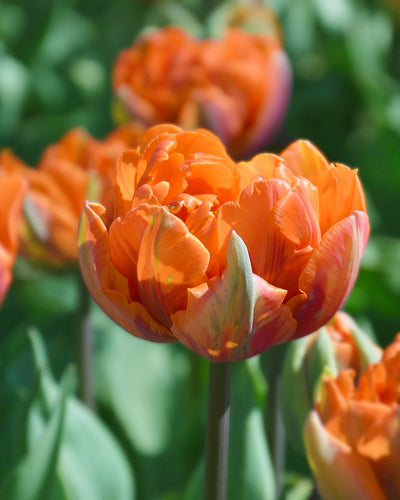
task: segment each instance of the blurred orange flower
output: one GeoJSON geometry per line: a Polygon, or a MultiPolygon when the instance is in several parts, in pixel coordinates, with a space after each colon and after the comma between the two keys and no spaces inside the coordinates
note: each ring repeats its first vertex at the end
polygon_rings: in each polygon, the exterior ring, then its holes
{"type": "Polygon", "coordinates": [[[216,136],[204,130],[185,132],[172,125],[152,127],[143,137],[139,150],[123,152],[116,170],[113,210],[100,204],[87,203],[82,216],[79,237],[81,267],[88,287],[96,301],[112,319],[136,336],[157,342],[179,341],[208,359],[215,361],[237,360],[252,356],[273,345],[306,335],[327,322],[347,297],[356,278],[362,253],[369,233],[364,194],[356,172],[343,165],[330,165],[319,151],[307,141],[296,141],[279,156],[268,154],[258,155],[248,162],[234,163],[216,136]]]}
{"type": "Polygon", "coordinates": [[[147,126],[168,122],[177,124],[185,129],[192,129],[202,125],[218,135],[235,158],[247,158],[263,148],[280,126],[289,100],[291,77],[289,62],[277,36],[250,35],[237,29],[229,29],[223,39],[194,40],[179,28],[170,27],[153,34],[140,37],[132,47],[121,52],[114,67],[113,86],[115,93],[124,105],[129,115],[147,126]]]}
{"type": "Polygon", "coordinates": [[[24,223],[20,232],[21,246],[20,253],[32,258],[54,263],[66,263],[76,261],[78,257],[77,246],[77,231],[80,214],[86,199],[102,200],[104,187],[108,180],[109,174],[119,153],[126,148],[137,147],[142,131],[141,127],[134,125],[126,125],[113,132],[102,142],[95,140],[83,129],[73,129],[61,138],[57,143],[49,146],[44,152],[36,169],[28,167],[8,150],[0,151],[0,164],[3,171],[18,172],[28,180],[29,188],[24,205],[24,223]]]}
{"type": "Polygon", "coordinates": [[[18,232],[23,200],[27,187],[27,183],[20,175],[14,174],[7,174],[0,171],[0,303],[2,302],[8,289],[12,279],[11,271],[13,266],[16,255],[18,243],[18,232]]]}
{"type": "Polygon", "coordinates": [[[321,391],[320,402],[316,410],[311,413],[305,428],[305,437],[307,452],[323,500],[351,500],[358,498],[368,500],[397,500],[400,496],[400,334],[384,352],[381,362],[368,367],[356,387],[354,383],[354,373],[351,369],[341,372],[337,378],[326,378],[321,391]]]}

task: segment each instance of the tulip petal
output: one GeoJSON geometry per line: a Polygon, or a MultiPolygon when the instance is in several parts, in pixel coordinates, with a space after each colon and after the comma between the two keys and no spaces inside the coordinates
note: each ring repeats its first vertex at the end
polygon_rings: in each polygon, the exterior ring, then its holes
{"type": "Polygon", "coordinates": [[[314,180],[320,173],[329,170],[329,165],[323,154],[308,140],[297,140],[288,146],[280,155],[283,159],[285,163],[295,175],[305,177],[315,184],[314,180]]]}
{"type": "Polygon", "coordinates": [[[296,333],[296,338],[316,330],[327,322],[341,306],[350,292],[356,279],[362,254],[365,247],[369,232],[369,226],[368,217],[365,213],[356,211],[354,214],[339,222],[329,229],[324,235],[319,246],[314,251],[306,267],[299,278],[299,289],[309,297],[304,304],[294,311],[294,318],[298,321],[299,327],[296,333]]]}
{"type": "Polygon", "coordinates": [[[179,341],[208,359],[214,361],[232,361],[246,358],[250,347],[251,333],[255,300],[255,292],[250,260],[246,247],[241,239],[236,233],[232,232],[228,247],[227,267],[222,277],[213,279],[208,282],[188,291],[188,302],[186,310],[177,312],[171,316],[172,324],[171,330],[179,341]]]}
{"type": "Polygon", "coordinates": [[[385,497],[395,499],[400,498],[400,477],[399,473],[400,467],[400,407],[398,404],[397,407],[392,409],[382,418],[376,418],[370,428],[360,440],[357,447],[357,451],[363,456],[371,460],[380,483],[387,496],[385,497]]]}
{"type": "Polygon", "coordinates": [[[264,98],[258,111],[258,115],[251,127],[246,132],[245,141],[240,150],[237,150],[233,143],[233,153],[243,158],[247,158],[255,152],[262,150],[265,145],[279,128],[283,120],[288,103],[291,89],[291,68],[288,58],[283,50],[276,50],[270,57],[266,70],[266,74],[265,81],[269,81],[269,86],[266,90],[264,98]],[[275,75],[270,79],[269,75],[275,75]]]}
{"type": "Polygon", "coordinates": [[[81,270],[88,289],[97,303],[110,318],[130,333],[140,338],[157,342],[171,342],[175,340],[167,329],[153,319],[142,304],[138,302],[130,302],[127,281],[123,276],[118,273],[112,264],[109,246],[109,240],[106,228],[102,219],[104,215],[104,208],[100,205],[87,203],[82,214],[79,231],[79,251],[81,270]]]}
{"type": "Polygon", "coordinates": [[[324,500],[353,500],[357,499],[370,500],[388,500],[386,496],[382,490],[368,461],[361,457],[347,445],[330,434],[323,426],[316,412],[312,411],[306,422],[304,438],[308,459],[321,495],[324,500]]]}
{"type": "Polygon", "coordinates": [[[209,253],[202,243],[189,232],[185,224],[178,218],[171,214],[164,208],[154,207],[155,212],[141,240],[138,256],[137,267],[137,273],[139,292],[143,303],[157,320],[169,327],[170,323],[169,315],[186,307],[187,289],[194,287],[207,280],[206,272],[209,262],[209,253]]]}
{"type": "Polygon", "coordinates": [[[254,278],[257,299],[255,305],[253,329],[253,334],[251,342],[251,355],[255,355],[262,352],[273,345],[279,344],[289,340],[294,335],[297,324],[292,315],[290,308],[283,304],[287,291],[273,286],[263,280],[255,275],[254,278]]]}

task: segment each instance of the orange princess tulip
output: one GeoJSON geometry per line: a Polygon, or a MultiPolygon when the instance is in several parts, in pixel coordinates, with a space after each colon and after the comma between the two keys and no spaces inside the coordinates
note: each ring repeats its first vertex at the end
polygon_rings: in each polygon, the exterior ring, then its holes
{"type": "Polygon", "coordinates": [[[235,163],[231,160],[219,139],[205,130],[185,132],[171,125],[153,127],[144,136],[138,151],[127,151],[122,154],[116,171],[113,208],[87,202],[82,215],[79,236],[81,269],[88,287],[95,300],[111,318],[132,334],[142,338],[159,342],[179,341],[208,359],[215,361],[240,360],[254,355],[273,345],[308,334],[327,322],[345,300],[354,283],[369,230],[363,191],[355,171],[341,165],[330,165],[319,151],[306,141],[297,141],[280,155],[260,154],[248,162],[235,163]]]}
{"type": "Polygon", "coordinates": [[[320,403],[310,415],[305,427],[305,441],[309,460],[323,500],[351,500],[361,498],[365,500],[397,500],[400,496],[400,334],[384,352],[381,362],[367,368],[356,387],[354,383],[354,371],[345,369],[336,379],[330,377],[325,379],[320,396],[320,403]]]}
{"type": "Polygon", "coordinates": [[[3,171],[17,172],[26,177],[29,183],[29,188],[24,205],[25,220],[21,232],[21,252],[29,257],[53,263],[73,263],[78,259],[77,244],[77,231],[80,214],[86,198],[102,199],[102,193],[110,172],[119,153],[128,147],[132,148],[138,145],[142,129],[134,125],[127,125],[116,130],[102,142],[95,140],[86,131],[79,129],[72,129],[56,143],[45,149],[37,168],[29,168],[6,149],[0,153],[0,164],[3,171]]]}
{"type": "Polygon", "coordinates": [[[291,74],[288,60],[277,37],[246,34],[238,29],[229,29],[222,40],[194,40],[181,29],[170,27],[153,34],[140,37],[132,47],[121,52],[115,64],[113,79],[113,89],[132,118],[148,126],[169,122],[188,129],[204,126],[217,134],[234,157],[246,158],[262,149],[281,124],[288,103],[291,81],[291,74]]]}
{"type": "Polygon", "coordinates": [[[0,303],[2,302],[8,289],[12,279],[11,271],[13,266],[17,250],[19,221],[21,213],[21,209],[24,196],[27,187],[26,182],[21,176],[14,174],[7,174],[0,172],[0,303]]]}

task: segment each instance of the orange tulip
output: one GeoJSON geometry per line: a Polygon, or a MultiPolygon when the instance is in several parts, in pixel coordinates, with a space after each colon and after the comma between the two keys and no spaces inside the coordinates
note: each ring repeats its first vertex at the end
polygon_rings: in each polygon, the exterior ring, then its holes
{"type": "Polygon", "coordinates": [[[102,142],[95,140],[84,130],[74,129],[69,132],[57,143],[48,147],[44,152],[37,168],[29,168],[9,151],[3,150],[0,154],[0,164],[3,171],[18,172],[29,180],[29,189],[24,206],[25,220],[21,232],[21,252],[29,257],[53,263],[65,263],[77,261],[78,256],[77,247],[77,231],[80,214],[85,200],[89,198],[97,200],[102,198],[102,193],[110,172],[119,153],[128,147],[137,147],[142,132],[142,128],[132,125],[119,128],[102,142]]]}
{"type": "Polygon", "coordinates": [[[131,117],[147,126],[169,122],[188,129],[204,126],[216,133],[235,157],[245,158],[262,149],[281,124],[288,103],[291,79],[289,62],[277,37],[246,34],[237,29],[229,29],[223,39],[196,41],[179,29],[170,27],[153,34],[139,38],[132,47],[121,52],[115,64],[113,79],[114,90],[131,117]]]}
{"type": "Polygon", "coordinates": [[[139,337],[160,342],[179,341],[212,361],[237,360],[252,356],[273,345],[308,334],[327,322],[345,300],[354,283],[369,230],[363,191],[356,172],[342,165],[329,165],[320,152],[306,141],[298,141],[285,150],[281,156],[262,154],[247,162],[236,163],[231,160],[218,138],[204,130],[185,132],[171,125],[153,127],[144,136],[138,151],[127,151],[122,154],[116,171],[113,210],[100,204],[87,203],[82,216],[79,237],[81,267],[88,287],[94,298],[109,316],[131,333],[139,337]]]}
{"type": "Polygon", "coordinates": [[[354,370],[356,379],[358,379],[368,366],[380,360],[382,355],[382,351],[367,334],[363,332],[349,315],[342,311],[338,311],[328,323],[313,334],[292,343],[286,353],[282,374],[282,389],[281,393],[282,415],[287,437],[295,448],[304,453],[303,431],[305,422],[315,403],[315,396],[318,392],[323,376],[327,373],[335,377],[340,371],[350,368],[354,370]]]}
{"type": "Polygon", "coordinates": [[[397,500],[400,496],[400,479],[398,471],[400,470],[400,334],[393,343],[385,350],[381,361],[367,368],[356,386],[354,382],[354,371],[345,369],[336,379],[330,377],[325,379],[320,396],[320,402],[310,416],[305,427],[305,438],[307,453],[323,500],[351,500],[358,498],[368,500],[397,500]]]}
{"type": "Polygon", "coordinates": [[[18,232],[22,203],[27,187],[26,182],[21,176],[14,174],[7,174],[0,172],[0,303],[2,302],[8,289],[12,279],[11,271],[13,266],[16,255],[18,243],[18,232]]]}

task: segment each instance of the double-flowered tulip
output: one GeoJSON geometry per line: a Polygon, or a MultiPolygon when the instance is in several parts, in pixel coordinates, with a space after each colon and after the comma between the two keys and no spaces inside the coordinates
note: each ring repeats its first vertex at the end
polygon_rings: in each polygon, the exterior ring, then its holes
{"type": "Polygon", "coordinates": [[[304,452],[303,432],[304,424],[315,403],[322,379],[327,373],[335,377],[341,371],[349,368],[353,369],[357,380],[368,366],[380,360],[382,355],[382,350],[355,322],[349,315],[342,311],[338,311],[328,323],[313,334],[291,343],[285,357],[282,378],[282,390],[281,395],[283,420],[288,438],[299,451],[304,452]]]}
{"type": "Polygon", "coordinates": [[[311,333],[327,322],[342,304],[353,287],[369,231],[364,194],[356,171],[339,164],[329,164],[322,154],[308,141],[296,141],[280,155],[261,154],[246,162],[235,163],[227,154],[221,140],[206,130],[186,132],[170,124],[149,129],[136,150],[127,150],[121,155],[114,178],[113,201],[107,205],[87,203],[82,215],[79,238],[81,268],[88,287],[97,302],[110,317],[133,335],[158,342],[179,341],[211,361],[240,360],[257,354],[271,346],[311,333]]]}
{"type": "Polygon", "coordinates": [[[130,117],[148,126],[169,122],[190,130],[202,125],[217,134],[234,157],[246,158],[263,148],[280,126],[288,103],[291,80],[290,65],[277,35],[251,35],[237,29],[229,29],[222,39],[195,40],[179,28],[170,27],[155,33],[140,37],[133,46],[121,52],[116,61],[113,78],[114,91],[124,106],[130,117]]]}
{"type": "Polygon", "coordinates": [[[305,440],[308,458],[323,500],[397,500],[400,495],[400,334],[393,343],[385,350],[381,361],[367,368],[356,385],[354,380],[355,374],[353,370],[347,370],[340,372],[337,378],[329,377],[325,379],[319,395],[319,402],[315,410],[311,412],[305,427],[305,440]]]}
{"type": "Polygon", "coordinates": [[[0,171],[0,303],[2,302],[12,280],[12,269],[16,256],[18,245],[18,232],[20,225],[22,203],[27,187],[26,181],[19,174],[9,174],[0,171]]]}
{"type": "Polygon", "coordinates": [[[24,255],[47,263],[62,264],[76,262],[78,257],[77,244],[77,232],[80,214],[86,198],[105,200],[103,194],[105,186],[109,181],[109,172],[114,166],[115,161],[120,152],[128,147],[137,147],[142,130],[139,126],[127,125],[113,132],[102,142],[95,139],[82,129],[74,129],[65,134],[58,142],[46,148],[36,168],[29,168],[8,149],[0,152],[0,171],[17,173],[27,180],[29,187],[24,203],[24,219],[19,232],[20,244],[20,252],[24,255]]]}

